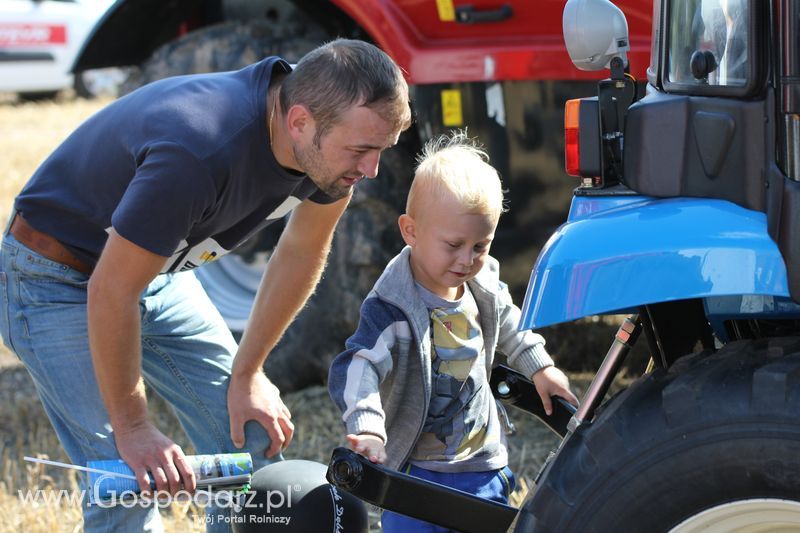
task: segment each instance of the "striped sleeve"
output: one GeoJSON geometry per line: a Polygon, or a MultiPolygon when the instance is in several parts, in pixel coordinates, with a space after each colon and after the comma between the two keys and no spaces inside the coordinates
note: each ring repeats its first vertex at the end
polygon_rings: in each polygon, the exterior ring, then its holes
{"type": "Polygon", "coordinates": [[[346,349],[334,359],[329,372],[328,387],[332,399],[342,412],[342,420],[348,434],[370,433],[379,436],[386,442],[385,417],[379,394],[380,383],[392,372],[392,351],[399,338],[410,337],[410,330],[404,315],[400,310],[370,295],[362,304],[359,324],[357,330],[346,342],[346,349]]]}

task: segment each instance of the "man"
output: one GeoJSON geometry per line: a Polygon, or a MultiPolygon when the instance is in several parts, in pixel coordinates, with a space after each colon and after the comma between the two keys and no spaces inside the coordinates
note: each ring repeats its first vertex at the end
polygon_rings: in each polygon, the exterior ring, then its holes
{"type": "MultiPolygon", "coordinates": [[[[144,382],[171,403],[199,454],[250,451],[257,469],[289,444],[293,431],[290,414],[262,370],[265,359],[316,286],[325,263],[335,226],[359,180],[376,176],[381,152],[396,143],[400,132],[410,124],[408,88],[398,67],[382,51],[362,41],[336,40],[307,54],[293,70],[281,58],[269,58],[236,72],[176,77],[154,83],[118,100],[85,122],[44,162],[18,196],[0,255],[0,282],[4,291],[0,323],[3,339],[29,369],[48,415],[72,463],[120,457],[132,468],[143,491],[149,487],[148,471],[159,491],[195,490],[195,481],[182,450],[148,420],[144,382]],[[247,329],[238,347],[190,270],[233,249],[254,232],[291,211],[291,217],[272,256],[258,292],[247,329]]],[[[85,530],[136,530],[160,525],[151,509],[102,509],[92,506],[84,511],[85,530]]]]}

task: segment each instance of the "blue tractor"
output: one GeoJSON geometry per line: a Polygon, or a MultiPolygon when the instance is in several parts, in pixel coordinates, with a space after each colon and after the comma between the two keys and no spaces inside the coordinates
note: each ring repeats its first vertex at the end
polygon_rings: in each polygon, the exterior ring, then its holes
{"type": "Polygon", "coordinates": [[[566,171],[580,178],[567,220],[546,243],[534,266],[523,307],[520,329],[535,329],[597,315],[627,315],[576,412],[557,402],[554,416],[544,417],[530,383],[500,367],[492,372],[492,389],[501,400],[535,413],[564,438],[546,462],[520,510],[477,501],[388,472],[381,472],[341,449],[334,453],[328,478],[370,502],[459,530],[543,532],[599,532],[800,531],[800,74],[800,2],[793,0],[653,0],[652,54],[645,84],[629,75],[627,24],[623,13],[607,0],[568,0],[563,15],[564,36],[573,64],[584,70],[610,69],[610,78],[599,82],[597,96],[568,102],[565,114],[566,171]],[[652,359],[643,375],[611,398],[608,392],[634,342],[645,343],[652,359]]]}
{"type": "Polygon", "coordinates": [[[654,0],[652,58],[643,92],[627,73],[625,16],[607,0],[568,0],[563,19],[565,41],[576,68],[611,70],[611,77],[599,84],[597,97],[568,102],[565,115],[567,172],[580,177],[567,220],[543,248],[534,268],[523,307],[522,329],[537,328],[599,314],[628,314],[557,451],[546,464],[516,523],[520,531],[711,531],[800,529],[800,319],[800,14],[800,3],[789,0],[654,0]],[[628,350],[635,340],[646,342],[652,362],[641,378],[611,399],[604,398],[628,350]]]}

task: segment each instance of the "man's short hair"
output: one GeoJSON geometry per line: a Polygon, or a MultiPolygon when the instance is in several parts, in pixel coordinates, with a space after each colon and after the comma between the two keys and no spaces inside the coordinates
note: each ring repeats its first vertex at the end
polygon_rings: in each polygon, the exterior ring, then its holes
{"type": "Polygon", "coordinates": [[[424,209],[424,199],[448,196],[458,201],[467,212],[474,212],[499,217],[505,210],[503,191],[500,178],[495,168],[490,165],[488,155],[480,144],[474,139],[470,139],[465,130],[456,130],[449,134],[445,134],[428,141],[417,159],[418,163],[407,201],[406,212],[413,218],[417,218],[420,213],[413,213],[418,209],[424,209]]]}
{"type": "Polygon", "coordinates": [[[292,105],[306,105],[318,126],[315,141],[318,145],[321,137],[337,123],[342,112],[355,105],[361,105],[372,109],[399,131],[404,130],[411,124],[411,113],[409,104],[408,87],[401,70],[389,56],[377,47],[364,41],[345,39],[337,39],[314,49],[303,57],[282,84],[280,94],[281,109],[288,110],[292,105]]]}

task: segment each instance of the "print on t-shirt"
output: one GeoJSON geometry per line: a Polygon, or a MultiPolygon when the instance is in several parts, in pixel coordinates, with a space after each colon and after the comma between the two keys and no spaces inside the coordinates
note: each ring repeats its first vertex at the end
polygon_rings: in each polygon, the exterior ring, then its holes
{"type": "MultiPolygon", "coordinates": [[[[161,273],[179,272],[193,269],[215,260],[228,253],[235,248],[227,249],[217,242],[214,237],[210,237],[192,246],[185,240],[181,241],[177,249],[167,261],[161,273]]],[[[289,214],[302,200],[296,197],[290,196],[264,219],[268,222],[273,222],[289,214]]],[[[111,226],[105,230],[110,233],[111,226]]]]}

